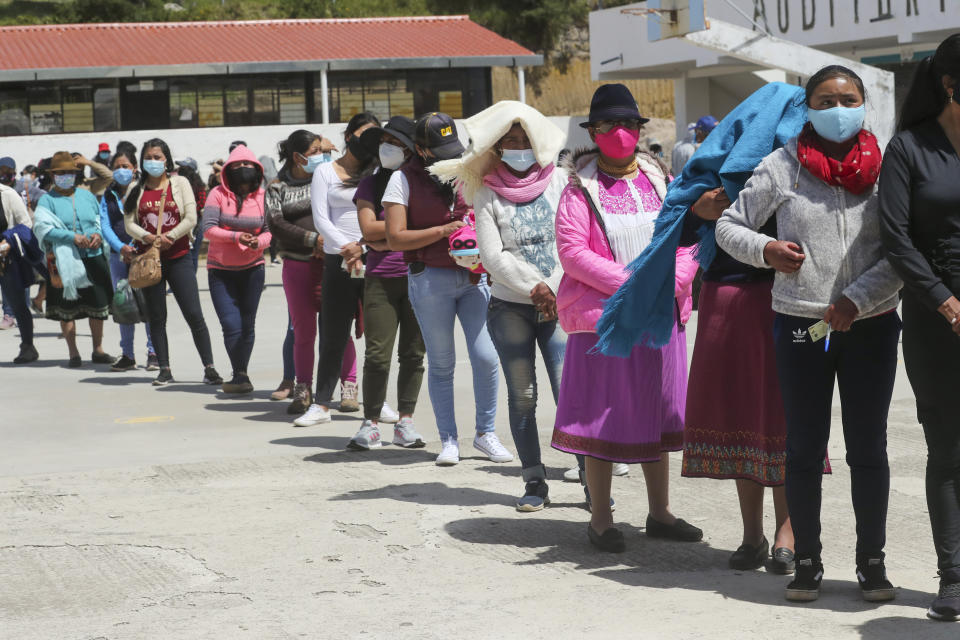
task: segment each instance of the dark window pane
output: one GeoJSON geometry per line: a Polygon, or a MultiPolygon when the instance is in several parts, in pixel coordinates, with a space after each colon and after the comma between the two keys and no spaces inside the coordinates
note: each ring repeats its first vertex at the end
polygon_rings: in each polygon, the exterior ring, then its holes
{"type": "Polygon", "coordinates": [[[233,80],[227,82],[224,94],[226,107],[225,122],[226,126],[242,126],[250,124],[250,98],[248,90],[248,82],[245,80],[233,80]]]}
{"type": "Polygon", "coordinates": [[[29,102],[31,131],[34,134],[63,132],[63,113],[61,101],[60,90],[58,86],[47,85],[47,86],[30,87],[27,92],[29,102]]]}
{"type": "Polygon", "coordinates": [[[119,87],[115,86],[99,86],[94,88],[94,129],[97,131],[113,131],[120,128],[119,91],[119,87]]]}
{"type": "Polygon", "coordinates": [[[192,81],[178,81],[171,81],[169,92],[169,127],[174,128],[190,128],[198,126],[199,116],[197,106],[197,92],[196,83],[192,81]]]}
{"type": "Polygon", "coordinates": [[[0,136],[30,135],[30,121],[26,89],[0,90],[0,136]]]}

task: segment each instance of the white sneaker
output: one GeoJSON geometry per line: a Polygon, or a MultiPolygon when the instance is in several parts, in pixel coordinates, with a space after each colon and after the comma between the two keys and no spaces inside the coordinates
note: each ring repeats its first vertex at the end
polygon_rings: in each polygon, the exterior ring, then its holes
{"type": "Polygon", "coordinates": [[[481,434],[477,434],[473,443],[474,448],[480,451],[492,461],[498,463],[504,463],[512,461],[514,457],[501,443],[494,432],[489,432],[481,434]]]}
{"type": "Polygon", "coordinates": [[[381,433],[378,425],[369,420],[364,420],[359,431],[348,443],[347,448],[355,450],[367,450],[382,447],[381,433]]]}
{"type": "Polygon", "coordinates": [[[400,419],[399,423],[394,426],[394,433],[393,444],[407,448],[420,448],[425,446],[424,440],[420,434],[415,431],[413,419],[408,417],[400,419]]]}
{"type": "Polygon", "coordinates": [[[454,437],[443,441],[442,449],[435,462],[437,466],[452,466],[459,463],[459,449],[458,442],[454,437]]]}
{"type": "Polygon", "coordinates": [[[564,481],[571,482],[579,482],[580,478],[579,467],[575,466],[576,467],[571,468],[564,472],[563,477],[564,481]]]}
{"type": "Polygon", "coordinates": [[[394,410],[384,401],[380,415],[380,422],[387,423],[397,423],[400,419],[399,413],[394,410]]]}
{"type": "Polygon", "coordinates": [[[330,411],[317,404],[311,404],[305,413],[294,421],[294,425],[301,427],[307,427],[331,421],[330,411]]]}
{"type": "Polygon", "coordinates": [[[623,463],[614,463],[612,466],[612,476],[624,476],[628,474],[630,469],[628,464],[623,463]]]}

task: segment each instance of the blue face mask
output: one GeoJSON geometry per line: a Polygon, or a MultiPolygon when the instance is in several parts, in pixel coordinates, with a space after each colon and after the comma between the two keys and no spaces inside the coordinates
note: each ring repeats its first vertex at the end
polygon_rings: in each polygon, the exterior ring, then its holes
{"type": "Polygon", "coordinates": [[[824,139],[838,143],[844,142],[856,136],[862,128],[865,117],[865,105],[853,108],[840,106],[822,110],[816,110],[808,107],[808,118],[816,132],[824,139]]]}
{"type": "Polygon", "coordinates": [[[166,162],[158,160],[145,159],[143,162],[143,169],[150,175],[154,177],[158,177],[164,174],[166,170],[166,162]]]}
{"type": "Polygon", "coordinates": [[[65,191],[73,188],[75,185],[76,176],[72,172],[67,174],[56,174],[53,176],[55,185],[60,189],[65,191]]]}
{"type": "Polygon", "coordinates": [[[312,174],[320,165],[330,161],[329,154],[315,154],[310,156],[304,156],[307,161],[306,166],[300,166],[304,171],[310,174],[312,174]]]}
{"type": "Polygon", "coordinates": [[[516,171],[521,172],[526,171],[537,162],[532,149],[517,150],[503,149],[501,159],[503,162],[516,171]]]}
{"type": "Polygon", "coordinates": [[[133,177],[133,170],[126,168],[115,169],[113,173],[114,179],[119,185],[124,186],[128,185],[132,181],[133,177]]]}

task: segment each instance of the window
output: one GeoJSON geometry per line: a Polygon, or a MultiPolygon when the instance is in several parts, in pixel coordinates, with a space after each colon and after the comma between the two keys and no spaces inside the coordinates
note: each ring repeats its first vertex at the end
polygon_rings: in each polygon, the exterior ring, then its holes
{"type": "Polygon", "coordinates": [[[118,85],[108,86],[95,86],[93,93],[94,115],[94,131],[112,131],[120,129],[120,114],[119,89],[118,85]]]}
{"type": "Polygon", "coordinates": [[[197,90],[195,82],[188,80],[179,80],[171,82],[169,93],[169,128],[189,128],[198,126],[199,116],[197,106],[197,90]]]}
{"type": "Polygon", "coordinates": [[[27,93],[30,106],[30,128],[32,134],[49,133],[55,133],[63,131],[63,112],[59,85],[29,87],[27,93]]]}
{"type": "Polygon", "coordinates": [[[93,88],[88,84],[78,84],[63,86],[63,132],[85,132],[94,130],[93,105],[93,88]]]}
{"type": "Polygon", "coordinates": [[[26,89],[0,90],[0,136],[30,135],[30,122],[27,95],[26,89]]]}
{"type": "Polygon", "coordinates": [[[199,91],[197,100],[198,108],[198,123],[200,127],[208,127],[223,126],[225,122],[224,111],[224,101],[223,88],[221,84],[214,82],[203,82],[199,91]]]}
{"type": "Polygon", "coordinates": [[[250,124],[250,99],[248,87],[249,83],[246,79],[228,81],[224,93],[224,102],[226,106],[226,113],[225,124],[228,126],[242,126],[250,124]]]}

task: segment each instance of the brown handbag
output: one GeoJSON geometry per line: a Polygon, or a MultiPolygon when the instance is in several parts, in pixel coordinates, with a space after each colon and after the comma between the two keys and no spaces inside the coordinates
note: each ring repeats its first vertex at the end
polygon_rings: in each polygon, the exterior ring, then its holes
{"type": "Polygon", "coordinates": [[[160,238],[166,199],[167,190],[165,188],[161,198],[158,216],[158,227],[154,243],[145,252],[134,257],[131,262],[128,277],[128,282],[132,288],[139,289],[155,285],[161,281],[162,271],[160,252],[160,238]]]}
{"type": "Polygon", "coordinates": [[[50,286],[59,289],[63,289],[63,282],[58,270],[55,255],[53,252],[46,252],[46,261],[49,277],[48,282],[50,286]]]}

